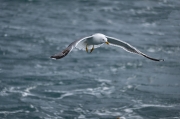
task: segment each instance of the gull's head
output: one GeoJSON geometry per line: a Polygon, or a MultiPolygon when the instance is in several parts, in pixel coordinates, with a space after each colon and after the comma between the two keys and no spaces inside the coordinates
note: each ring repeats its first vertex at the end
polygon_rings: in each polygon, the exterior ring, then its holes
{"type": "Polygon", "coordinates": [[[94,39],[98,40],[99,42],[108,44],[109,45],[108,39],[107,39],[105,35],[100,33],[95,33],[97,34],[92,35],[94,39]]]}

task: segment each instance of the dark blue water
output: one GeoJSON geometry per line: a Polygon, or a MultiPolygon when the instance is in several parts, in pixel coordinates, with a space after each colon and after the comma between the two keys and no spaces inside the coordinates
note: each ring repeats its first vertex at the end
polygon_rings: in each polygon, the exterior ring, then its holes
{"type": "Polygon", "coordinates": [[[122,119],[180,119],[180,1],[178,0],[115,0],[101,0],[97,1],[93,0],[67,0],[56,1],[40,0],[0,0],[0,118],[3,119],[115,119],[119,117],[122,119]],[[141,51],[153,57],[166,59],[164,62],[155,62],[140,56],[128,53],[122,49],[109,46],[105,46],[94,50],[92,54],[88,54],[84,51],[73,50],[68,56],[60,60],[53,60],[49,58],[53,54],[57,53],[69,45],[73,41],[95,33],[102,33],[125,41],[136,47],[141,51]]]}

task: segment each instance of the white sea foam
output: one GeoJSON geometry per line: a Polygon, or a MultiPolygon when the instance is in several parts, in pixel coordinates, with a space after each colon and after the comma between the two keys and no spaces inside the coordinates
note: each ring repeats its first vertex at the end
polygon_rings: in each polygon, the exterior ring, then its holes
{"type": "Polygon", "coordinates": [[[124,111],[128,113],[132,113],[133,111],[133,110],[129,108],[130,109],[124,109],[124,111]]]}
{"type": "Polygon", "coordinates": [[[36,86],[31,86],[33,87],[29,87],[25,89],[22,93],[23,98],[24,97],[30,95],[34,95],[29,91],[36,88],[36,86]]]}
{"type": "Polygon", "coordinates": [[[7,90],[8,91],[9,90],[5,87],[1,92],[0,90],[0,95],[3,96],[7,96],[8,94],[7,90]]]}
{"type": "Polygon", "coordinates": [[[87,94],[92,95],[97,97],[101,97],[103,95],[101,94],[108,96],[114,91],[114,87],[110,87],[102,86],[104,87],[91,88],[83,89],[79,89],[71,91],[54,91],[52,92],[65,93],[58,99],[62,99],[69,96],[81,94],[87,94]]]}
{"type": "Polygon", "coordinates": [[[19,87],[14,87],[4,88],[0,93],[1,96],[6,96],[12,93],[18,93],[22,94],[23,98],[25,96],[32,95],[34,94],[31,94],[30,90],[34,89],[37,87],[35,86],[31,86],[33,87],[29,87],[24,90],[24,91],[19,87]]]}
{"type": "Polygon", "coordinates": [[[170,107],[175,107],[172,105],[162,105],[156,104],[158,105],[154,104],[143,104],[140,106],[145,107],[161,107],[165,108],[170,107]]]}
{"type": "Polygon", "coordinates": [[[94,79],[100,82],[112,83],[111,82],[113,81],[106,79],[94,79]]]}
{"type": "Polygon", "coordinates": [[[102,116],[111,116],[109,115],[114,116],[120,117],[119,116],[123,114],[119,112],[111,112],[108,110],[97,110],[96,109],[95,114],[102,116]]]}
{"type": "Polygon", "coordinates": [[[81,115],[83,114],[79,115],[78,119],[85,119],[86,118],[85,115],[81,115]]]}
{"type": "Polygon", "coordinates": [[[68,92],[66,92],[66,93],[62,95],[59,99],[64,99],[62,98],[70,96],[74,95],[74,93],[68,92]]]}
{"type": "Polygon", "coordinates": [[[22,110],[17,110],[15,111],[0,111],[0,114],[12,114],[21,112],[25,112],[22,110]]]}

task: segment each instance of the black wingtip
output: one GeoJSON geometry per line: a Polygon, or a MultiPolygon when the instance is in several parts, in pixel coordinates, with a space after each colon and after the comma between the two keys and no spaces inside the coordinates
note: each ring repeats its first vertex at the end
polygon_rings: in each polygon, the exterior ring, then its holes
{"type": "Polygon", "coordinates": [[[164,59],[158,59],[150,57],[144,54],[140,54],[147,58],[154,61],[164,61],[164,59]]]}
{"type": "Polygon", "coordinates": [[[165,60],[163,59],[157,59],[149,57],[147,57],[145,58],[152,59],[150,60],[161,62],[165,60]]]}
{"type": "Polygon", "coordinates": [[[160,62],[164,61],[164,59],[160,59],[150,58],[148,58],[154,61],[159,61],[160,62]]]}
{"type": "Polygon", "coordinates": [[[164,59],[159,59],[151,58],[151,60],[162,62],[160,61],[164,61],[164,59]]]}
{"type": "Polygon", "coordinates": [[[56,55],[49,57],[52,59],[58,59],[62,58],[62,56],[56,55]]]}
{"type": "Polygon", "coordinates": [[[52,59],[56,59],[54,60],[58,59],[54,56],[49,57],[52,59]]]}

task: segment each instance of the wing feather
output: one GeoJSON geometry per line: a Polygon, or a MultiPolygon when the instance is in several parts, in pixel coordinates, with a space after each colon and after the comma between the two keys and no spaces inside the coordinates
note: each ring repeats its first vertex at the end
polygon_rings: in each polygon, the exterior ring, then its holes
{"type": "Polygon", "coordinates": [[[84,44],[87,39],[92,38],[92,36],[87,36],[89,37],[85,37],[79,40],[77,40],[73,42],[66,48],[61,52],[50,57],[50,58],[55,59],[60,59],[64,57],[71,52],[74,48],[83,49],[84,48],[85,50],[84,46],[85,47],[87,46],[84,44]]]}
{"type": "Polygon", "coordinates": [[[76,48],[80,50],[85,50],[86,48],[86,43],[87,45],[86,41],[91,39],[92,37],[93,36],[90,36],[86,37],[80,40],[76,41],[75,45],[75,49],[76,48]]]}
{"type": "Polygon", "coordinates": [[[109,44],[115,46],[120,47],[129,52],[144,56],[145,57],[152,60],[157,61],[165,61],[163,59],[159,59],[153,58],[149,56],[148,56],[145,54],[141,52],[137,49],[131,45],[123,41],[112,37],[106,36],[106,37],[108,40],[109,44]]]}

